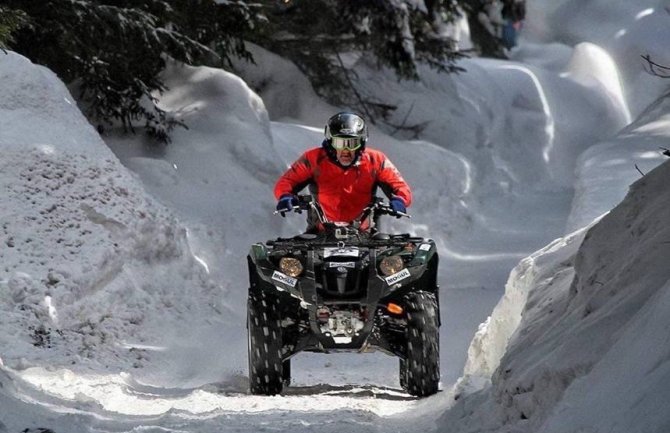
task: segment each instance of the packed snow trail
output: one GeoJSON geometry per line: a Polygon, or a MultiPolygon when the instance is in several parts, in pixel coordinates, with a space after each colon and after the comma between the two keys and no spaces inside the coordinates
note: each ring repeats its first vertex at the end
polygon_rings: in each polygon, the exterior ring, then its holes
{"type": "Polygon", "coordinates": [[[404,394],[400,389],[374,386],[328,385],[295,386],[288,389],[283,396],[262,397],[245,394],[246,382],[242,377],[238,383],[218,383],[196,388],[158,388],[137,383],[129,374],[107,375],[89,375],[75,374],[65,370],[50,371],[42,368],[31,368],[20,372],[0,370],[0,405],[11,412],[3,417],[7,432],[47,426],[56,432],[61,431],[58,426],[69,433],[83,433],[103,430],[114,431],[146,430],[151,429],[186,432],[279,431],[309,432],[316,430],[328,432],[354,431],[371,432],[386,431],[391,432],[424,431],[433,429],[436,416],[434,408],[445,404],[447,393],[440,393],[429,398],[419,400],[404,394]],[[27,405],[38,405],[50,409],[37,411],[29,425],[22,416],[15,416],[26,410],[27,405]]]}

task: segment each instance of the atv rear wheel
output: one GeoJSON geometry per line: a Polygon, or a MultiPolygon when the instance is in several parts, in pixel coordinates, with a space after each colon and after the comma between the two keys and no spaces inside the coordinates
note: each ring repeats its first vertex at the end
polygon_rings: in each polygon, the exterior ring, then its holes
{"type": "Polygon", "coordinates": [[[437,392],[440,378],[439,363],[439,336],[437,303],[434,295],[429,292],[419,291],[408,294],[406,298],[407,324],[406,334],[407,338],[407,350],[405,362],[400,364],[400,376],[401,384],[405,384],[404,388],[409,394],[421,397],[431,395],[437,392]],[[403,381],[403,369],[405,372],[403,381]]]}
{"type": "Polygon", "coordinates": [[[282,370],[283,368],[282,375],[282,381],[284,386],[289,386],[291,381],[291,361],[292,360],[288,359],[284,361],[283,360],[282,370]]]}
{"type": "Polygon", "coordinates": [[[275,395],[282,391],[284,379],[282,356],[282,339],[281,324],[275,298],[263,293],[259,294],[250,294],[248,300],[248,315],[247,319],[248,341],[249,379],[251,393],[257,395],[275,395]]]}

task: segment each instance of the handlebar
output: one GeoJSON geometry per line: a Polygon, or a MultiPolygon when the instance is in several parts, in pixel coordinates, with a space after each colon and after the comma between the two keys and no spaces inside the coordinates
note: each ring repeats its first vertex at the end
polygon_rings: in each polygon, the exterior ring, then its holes
{"type": "Polygon", "coordinates": [[[303,210],[309,210],[311,207],[311,202],[303,200],[303,196],[298,196],[298,205],[294,206],[290,209],[282,210],[274,210],[273,215],[281,214],[283,218],[287,212],[302,213],[303,210]]]}
{"type": "Polygon", "coordinates": [[[407,213],[395,211],[388,203],[384,203],[385,202],[381,201],[372,204],[364,209],[364,214],[367,212],[374,211],[379,214],[386,215],[394,216],[398,218],[404,217],[407,218],[411,218],[411,216],[407,213]]]}
{"type": "MultiPolygon", "coordinates": [[[[397,218],[411,218],[411,216],[407,213],[395,211],[388,203],[384,203],[383,199],[376,197],[375,199],[371,204],[364,208],[360,216],[352,222],[359,222],[371,215],[376,214],[393,216],[397,218]]],[[[322,223],[329,223],[319,204],[309,195],[299,195],[298,198],[298,204],[287,210],[277,210],[273,212],[274,215],[281,214],[283,218],[287,212],[302,213],[303,210],[307,211],[311,209],[315,211],[322,223]]]]}

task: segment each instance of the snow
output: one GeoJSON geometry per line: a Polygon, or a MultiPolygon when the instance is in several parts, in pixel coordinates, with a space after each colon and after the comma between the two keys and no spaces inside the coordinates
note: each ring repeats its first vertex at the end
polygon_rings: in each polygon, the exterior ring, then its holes
{"type": "Polygon", "coordinates": [[[412,221],[388,221],[389,228],[434,238],[440,251],[442,393],[419,401],[401,392],[397,382],[397,360],[382,354],[300,355],[293,359],[294,384],[282,396],[262,397],[247,395],[245,311],[247,276],[245,255],[251,243],[301,231],[302,217],[274,218],[273,181],[302,151],[320,143],[325,119],[340,109],[323,102],[293,64],[251,45],[257,65],[238,62],[235,74],[212,68],[170,64],[163,74],[169,89],[161,98],[161,107],[190,128],[175,130],[170,146],[151,146],[144,137],[111,132],[102,137],[86,122],[63,83],[51,72],[14,53],[0,53],[0,191],[0,433],[45,427],[57,432],[130,431],[324,431],[659,432],[668,430],[668,315],[670,287],[669,166],[659,148],[670,148],[667,81],[645,74],[640,53],[666,64],[667,2],[537,1],[531,2],[521,45],[512,51],[512,60],[464,59],[465,74],[443,75],[421,66],[418,81],[400,82],[367,57],[349,55],[346,64],[358,72],[365,95],[398,106],[389,123],[372,125],[370,145],[387,153],[413,188],[412,221]],[[398,126],[422,126],[415,132],[398,126]]]}
{"type": "Polygon", "coordinates": [[[464,376],[469,380],[473,376],[490,377],[498,367],[500,360],[505,353],[510,338],[519,325],[522,319],[523,310],[529,303],[529,290],[539,291],[542,286],[555,285],[558,279],[569,282],[574,275],[571,269],[566,268],[562,274],[556,271],[556,267],[569,260],[581,243],[585,230],[581,230],[566,238],[559,238],[544,248],[523,259],[511,272],[504,295],[499,302],[486,322],[482,323],[471,343],[468,352],[468,359],[464,369],[464,376]]]}
{"type": "MultiPolygon", "coordinates": [[[[163,337],[169,339],[170,322],[189,315],[215,316],[225,309],[220,300],[222,288],[210,280],[189,249],[186,228],[179,224],[174,215],[148,195],[134,176],[124,168],[79,112],[68,108],[65,87],[51,74],[43,74],[41,80],[22,88],[23,93],[53,87],[51,92],[42,92],[43,103],[36,107],[28,97],[25,106],[10,109],[42,112],[28,119],[49,119],[30,129],[20,126],[24,143],[36,143],[33,149],[27,144],[21,150],[9,144],[4,146],[0,184],[5,192],[0,199],[2,212],[3,244],[0,255],[3,265],[0,287],[2,291],[2,359],[6,366],[23,368],[42,364],[86,370],[115,370],[141,367],[155,350],[144,346],[146,339],[159,348],[163,337]],[[57,132],[65,123],[73,127],[67,135],[48,136],[43,132],[51,128],[52,121],[57,132]],[[176,290],[165,282],[173,280],[190,291],[176,290]],[[156,271],[166,279],[155,279],[156,271]]],[[[11,53],[3,58],[2,73],[11,82],[29,75],[36,68],[18,56],[11,53]]]]}
{"type": "MultiPolygon", "coordinates": [[[[590,227],[579,231],[521,263],[510,276],[505,297],[496,308],[489,323],[473,341],[469,368],[476,393],[488,395],[486,403],[476,407],[469,416],[457,418],[458,409],[447,412],[441,422],[450,431],[481,431],[486,428],[501,431],[593,431],[622,432],[663,431],[669,420],[661,402],[667,402],[667,383],[669,370],[663,366],[667,360],[667,310],[663,310],[670,274],[666,263],[670,253],[667,223],[669,216],[667,183],[670,179],[670,165],[666,162],[633,185],[627,197],[609,213],[590,227]],[[517,316],[515,297],[526,297],[518,326],[508,323],[517,316]],[[481,378],[491,377],[492,386],[482,385],[481,378]],[[492,412],[484,424],[477,417],[492,412]],[[506,349],[500,350],[501,343],[506,343],[506,349]]],[[[463,398],[458,404],[467,405],[470,398],[476,399],[480,396],[463,398]]],[[[468,381],[464,380],[463,389],[468,392],[468,381]]]]}
{"type": "Polygon", "coordinates": [[[609,53],[617,65],[625,83],[624,91],[633,119],[658,97],[666,86],[662,81],[649,76],[645,70],[641,55],[650,54],[659,64],[668,64],[670,61],[665,42],[670,36],[670,28],[667,24],[668,14],[667,10],[670,5],[667,0],[643,0],[632,2],[620,0],[597,0],[586,2],[566,0],[537,0],[528,3],[528,14],[523,36],[531,41],[561,42],[572,45],[584,42],[594,43],[609,53]]]}
{"type": "Polygon", "coordinates": [[[613,99],[612,103],[617,106],[624,117],[622,120],[627,126],[631,121],[631,117],[626,104],[621,83],[616,64],[606,51],[596,45],[589,43],[581,43],[574,47],[574,52],[567,66],[567,70],[566,75],[575,80],[587,86],[592,85],[600,85],[604,87],[606,92],[613,99]]]}
{"type": "Polygon", "coordinates": [[[570,231],[582,226],[609,210],[625,197],[631,181],[648,172],[666,159],[662,152],[664,148],[670,148],[670,117],[668,109],[670,102],[667,97],[661,95],[637,120],[626,127],[610,140],[594,145],[581,155],[576,168],[577,179],[571,214],[567,226],[570,231]]]}

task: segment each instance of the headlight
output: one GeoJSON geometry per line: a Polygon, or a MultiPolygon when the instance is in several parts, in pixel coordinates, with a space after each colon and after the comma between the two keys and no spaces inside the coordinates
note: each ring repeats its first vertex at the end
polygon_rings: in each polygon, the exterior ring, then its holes
{"type": "Polygon", "coordinates": [[[396,254],[392,256],[388,256],[383,258],[379,266],[381,272],[386,276],[392,275],[400,271],[404,268],[404,264],[402,258],[396,254]]]}
{"type": "Polygon", "coordinates": [[[298,277],[303,271],[303,267],[301,263],[298,259],[290,257],[282,257],[279,262],[279,267],[282,272],[287,275],[294,278],[298,277]]]}

